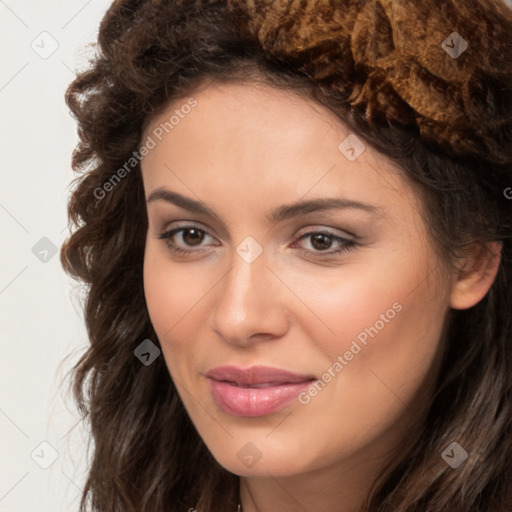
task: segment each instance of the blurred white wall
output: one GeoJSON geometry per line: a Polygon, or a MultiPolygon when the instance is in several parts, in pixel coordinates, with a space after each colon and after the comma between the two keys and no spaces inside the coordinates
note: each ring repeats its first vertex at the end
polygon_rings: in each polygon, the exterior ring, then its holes
{"type": "Polygon", "coordinates": [[[69,512],[78,510],[78,500],[85,470],[87,433],[76,424],[76,413],[61,380],[87,342],[78,300],[73,298],[72,281],[63,272],[57,252],[67,234],[66,202],[69,184],[73,176],[70,166],[70,155],[77,141],[75,124],[63,101],[64,90],[73,78],[75,69],[85,64],[86,45],[95,40],[100,21],[111,0],[0,0],[0,228],[1,236],[0,297],[0,434],[0,512],[69,512]]]}

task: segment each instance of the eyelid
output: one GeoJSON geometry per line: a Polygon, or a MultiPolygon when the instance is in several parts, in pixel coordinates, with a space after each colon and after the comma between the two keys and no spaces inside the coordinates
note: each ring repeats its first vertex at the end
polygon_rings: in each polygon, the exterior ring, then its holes
{"type": "Polygon", "coordinates": [[[323,232],[349,240],[357,241],[357,236],[351,232],[337,228],[327,227],[323,225],[313,225],[308,227],[298,232],[298,233],[295,237],[299,238],[305,234],[308,234],[312,232],[319,233],[323,232]]]}
{"type": "MultiPolygon", "coordinates": [[[[299,249],[313,255],[314,257],[321,258],[334,257],[358,246],[357,237],[354,235],[343,230],[339,230],[336,228],[313,226],[309,226],[301,233],[294,235],[294,240],[290,246],[293,247],[302,240],[317,234],[323,234],[329,236],[336,243],[341,244],[341,247],[335,250],[329,249],[325,251],[318,251],[299,247],[299,249]],[[336,231],[342,231],[343,235],[336,234],[336,231]],[[349,236],[345,237],[346,232],[349,236]]],[[[215,237],[209,233],[209,230],[204,228],[199,224],[192,221],[184,221],[184,224],[175,226],[162,231],[158,236],[167,246],[169,250],[178,255],[187,256],[194,254],[199,254],[204,251],[200,245],[199,248],[183,249],[171,241],[175,235],[188,229],[197,229],[203,232],[206,236],[215,237]]]]}
{"type": "Polygon", "coordinates": [[[203,224],[193,221],[175,221],[179,223],[175,224],[173,221],[170,225],[167,225],[158,231],[157,231],[159,239],[163,235],[167,234],[172,231],[177,231],[181,229],[184,230],[188,228],[195,228],[199,230],[204,231],[206,235],[210,236],[213,238],[217,238],[217,236],[212,234],[212,230],[210,228],[206,228],[203,224]]]}
{"type": "MultiPolygon", "coordinates": [[[[340,229],[341,228],[328,227],[324,225],[311,225],[304,228],[292,236],[297,239],[303,235],[313,231],[318,232],[327,232],[340,237],[356,241],[358,237],[349,231],[340,229]],[[335,233],[331,232],[335,231],[335,233]]],[[[208,235],[217,238],[211,233],[209,228],[204,227],[204,225],[195,221],[175,221],[178,222],[182,222],[182,224],[173,225],[173,228],[165,227],[158,232],[165,233],[182,228],[189,228],[194,227],[205,232],[208,235]]]]}
{"type": "MultiPolygon", "coordinates": [[[[157,233],[157,238],[161,239],[165,242],[169,240],[179,233],[181,233],[189,229],[196,229],[200,231],[204,232],[205,236],[208,236],[214,239],[217,238],[210,233],[209,229],[207,229],[201,225],[192,221],[186,221],[186,223],[165,228],[157,233]]],[[[200,252],[193,250],[190,252],[200,252]]]]}

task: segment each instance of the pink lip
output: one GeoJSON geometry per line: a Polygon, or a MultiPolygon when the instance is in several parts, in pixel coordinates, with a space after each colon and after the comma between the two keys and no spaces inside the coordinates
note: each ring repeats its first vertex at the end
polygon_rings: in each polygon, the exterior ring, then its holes
{"type": "Polygon", "coordinates": [[[267,415],[282,408],[294,400],[300,392],[308,387],[316,377],[309,375],[300,375],[279,369],[260,366],[255,366],[244,369],[231,366],[222,366],[209,371],[206,375],[210,380],[210,386],[214,400],[225,412],[237,416],[246,416],[253,417],[267,415]]]}

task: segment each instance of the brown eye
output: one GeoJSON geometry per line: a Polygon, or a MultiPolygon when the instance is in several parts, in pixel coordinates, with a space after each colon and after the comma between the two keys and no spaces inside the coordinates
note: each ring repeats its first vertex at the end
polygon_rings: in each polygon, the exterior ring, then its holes
{"type": "Polygon", "coordinates": [[[181,230],[183,231],[182,238],[185,243],[192,246],[199,245],[203,239],[205,234],[202,230],[195,228],[188,228],[181,230]]]}
{"type": "Polygon", "coordinates": [[[184,226],[161,233],[158,238],[164,241],[167,246],[174,252],[183,255],[200,252],[197,250],[187,250],[187,248],[200,247],[205,238],[205,235],[211,238],[205,231],[195,226],[184,226]],[[181,237],[177,237],[178,233],[181,233],[181,237]]]}
{"type": "Polygon", "coordinates": [[[316,256],[329,256],[336,255],[356,247],[357,243],[353,240],[341,237],[329,231],[311,231],[306,233],[299,238],[299,242],[305,239],[309,240],[309,244],[312,248],[304,248],[307,252],[312,253],[316,256]],[[339,248],[328,251],[326,251],[332,247],[334,241],[339,245],[339,248]]]}
{"type": "MultiPolygon", "coordinates": [[[[201,245],[208,246],[204,243],[205,237],[213,238],[206,231],[192,225],[179,227],[162,233],[158,237],[167,245],[169,249],[177,254],[184,256],[199,252],[201,245]],[[181,233],[181,237],[176,237],[177,233],[181,233]],[[195,247],[199,248],[196,251],[191,249],[195,247]]],[[[341,237],[329,231],[311,231],[301,236],[292,246],[292,247],[304,239],[309,239],[310,243],[310,248],[301,247],[305,252],[321,257],[327,257],[337,255],[356,247],[358,244],[353,240],[341,237]],[[337,243],[339,248],[332,250],[333,243],[337,243]]]]}
{"type": "Polygon", "coordinates": [[[311,244],[314,248],[318,250],[322,250],[329,249],[332,244],[332,236],[327,235],[323,233],[317,233],[319,234],[310,235],[311,239],[311,244]]]}

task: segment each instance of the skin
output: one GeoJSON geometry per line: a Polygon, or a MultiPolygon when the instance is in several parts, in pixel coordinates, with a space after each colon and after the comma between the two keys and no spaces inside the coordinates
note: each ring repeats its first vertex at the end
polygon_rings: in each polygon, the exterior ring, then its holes
{"type": "MultiPolygon", "coordinates": [[[[438,368],[446,317],[450,308],[468,308],[480,301],[494,281],[500,255],[489,262],[473,259],[470,252],[464,261],[470,270],[460,275],[448,272],[438,261],[433,244],[428,240],[417,194],[395,166],[368,145],[356,160],[349,161],[337,146],[352,132],[326,109],[291,93],[260,84],[210,84],[193,95],[198,105],[158,142],[141,163],[146,199],[157,189],[165,188],[208,205],[220,219],[188,211],[161,199],[147,203],[149,225],[144,264],[144,285],[148,309],[170,373],[194,425],[217,461],[226,469],[241,476],[241,496],[244,512],[266,511],[355,512],[360,507],[380,469],[400,447],[408,429],[420,415],[438,368]],[[305,405],[295,401],[275,413],[257,418],[235,417],[223,411],[212,398],[205,372],[223,364],[272,366],[320,378],[350,347],[353,340],[397,303],[402,307],[355,356],[305,405]],[[324,197],[342,197],[379,207],[379,216],[355,208],[312,212],[272,224],[265,216],[280,205],[324,197]],[[312,236],[299,237],[326,229],[339,236],[354,239],[358,245],[340,254],[322,255],[343,245],[333,239],[323,252],[312,236]],[[194,251],[192,255],[177,256],[159,236],[163,231],[192,224],[206,232],[197,241],[189,231],[178,232],[172,239],[179,248],[194,251]],[[237,247],[251,235],[264,251],[250,264],[237,254],[237,247]],[[262,458],[249,469],[236,454],[248,442],[256,446],[262,458]]],[[[173,103],[146,127],[144,140],[187,99],[173,103]]]]}

